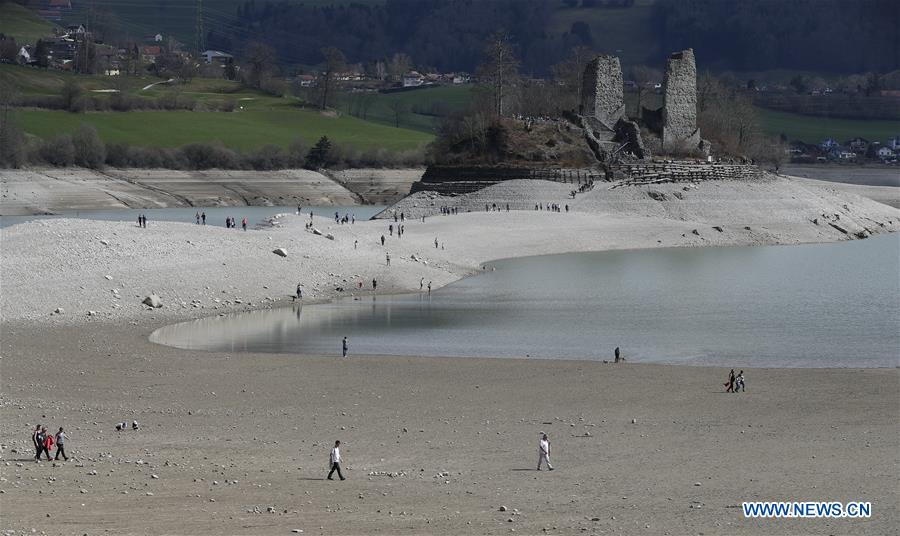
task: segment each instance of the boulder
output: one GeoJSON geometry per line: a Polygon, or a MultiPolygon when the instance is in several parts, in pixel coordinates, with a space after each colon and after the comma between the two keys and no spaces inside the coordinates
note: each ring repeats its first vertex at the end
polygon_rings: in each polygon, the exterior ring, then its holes
{"type": "Polygon", "coordinates": [[[320,230],[316,228],[312,228],[311,231],[313,234],[322,236],[321,235],[323,234],[320,230]]]}
{"type": "Polygon", "coordinates": [[[281,257],[286,257],[287,253],[285,249],[283,248],[278,248],[272,251],[272,252],[277,255],[281,257]]]}
{"type": "Polygon", "coordinates": [[[335,237],[331,234],[326,234],[325,237],[330,240],[335,240],[335,237]]]}
{"type": "Polygon", "coordinates": [[[162,303],[159,296],[155,294],[150,295],[145,297],[142,302],[145,305],[155,308],[162,308],[162,303]]]}

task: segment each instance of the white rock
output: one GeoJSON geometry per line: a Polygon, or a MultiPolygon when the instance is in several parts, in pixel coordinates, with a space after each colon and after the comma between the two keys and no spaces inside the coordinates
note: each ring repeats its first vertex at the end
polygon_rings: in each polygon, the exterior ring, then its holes
{"type": "Polygon", "coordinates": [[[151,294],[147,296],[142,300],[142,304],[155,308],[161,308],[162,304],[161,300],[159,296],[155,294],[151,294]]]}

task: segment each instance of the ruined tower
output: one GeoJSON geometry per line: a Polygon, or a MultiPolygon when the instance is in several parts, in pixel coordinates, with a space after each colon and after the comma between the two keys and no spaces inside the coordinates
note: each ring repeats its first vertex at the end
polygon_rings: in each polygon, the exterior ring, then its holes
{"type": "Polygon", "coordinates": [[[662,138],[663,150],[668,151],[691,150],[698,148],[701,141],[700,134],[696,124],[697,112],[696,68],[694,54],[692,49],[687,49],[682,51],[671,54],[667,61],[664,82],[664,93],[662,138]]]}
{"type": "Polygon", "coordinates": [[[625,113],[623,86],[623,77],[619,58],[607,55],[599,55],[587,65],[583,75],[580,111],[582,115],[595,118],[611,130],[625,113]]]}

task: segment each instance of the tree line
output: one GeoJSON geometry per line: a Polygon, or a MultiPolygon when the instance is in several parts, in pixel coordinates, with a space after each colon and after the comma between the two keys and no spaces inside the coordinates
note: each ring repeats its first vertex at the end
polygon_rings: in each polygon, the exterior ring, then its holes
{"type": "MultiPolygon", "coordinates": [[[[240,5],[227,29],[210,30],[207,41],[211,47],[240,52],[251,42],[262,42],[274,48],[283,63],[293,65],[317,65],[322,47],[336,47],[350,62],[369,64],[386,61],[399,53],[408,54],[415,65],[445,72],[461,71],[473,72],[480,62],[483,40],[500,27],[509,33],[523,72],[533,76],[547,76],[575,45],[610,51],[613,45],[584,19],[562,28],[557,27],[555,12],[576,7],[593,10],[598,18],[618,10],[617,17],[636,7],[632,2],[555,3],[542,0],[495,0],[484,2],[465,0],[387,0],[382,4],[358,3],[310,4],[251,0],[240,5]]],[[[718,70],[752,70],[797,69],[834,73],[877,71],[886,72],[900,68],[900,4],[894,0],[658,0],[651,9],[654,40],[647,49],[654,54],[643,62],[649,63],[671,51],[691,47],[696,50],[699,61],[718,70]]]]}

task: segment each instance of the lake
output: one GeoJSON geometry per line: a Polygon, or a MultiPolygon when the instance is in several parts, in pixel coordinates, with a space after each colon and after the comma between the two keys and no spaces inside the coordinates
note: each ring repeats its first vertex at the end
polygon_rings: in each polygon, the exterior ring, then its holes
{"type": "Polygon", "coordinates": [[[432,293],[340,299],[336,302],[226,315],[165,327],[152,333],[151,341],[183,348],[233,352],[264,352],[339,355],[342,337],[349,337],[350,353],[429,356],[516,357],[599,360],[612,359],[616,345],[628,361],[738,367],[900,367],[900,235],[889,235],[859,241],[791,246],[653,249],[570,254],[514,259],[490,263],[497,269],[455,282],[432,293]]]}

